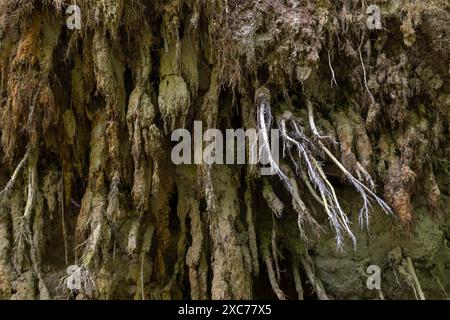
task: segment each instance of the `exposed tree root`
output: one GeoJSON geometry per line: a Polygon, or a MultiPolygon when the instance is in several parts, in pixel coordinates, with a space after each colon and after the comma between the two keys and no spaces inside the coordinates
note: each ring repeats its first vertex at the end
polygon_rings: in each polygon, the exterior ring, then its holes
{"type": "Polygon", "coordinates": [[[27,148],[27,150],[24,156],[15,169],[11,178],[8,182],[4,188],[0,193],[0,202],[1,204],[4,200],[6,198],[13,188],[16,181],[23,167],[28,160],[30,152],[30,148],[27,148]]]}
{"type": "Polygon", "coordinates": [[[320,279],[315,276],[313,268],[311,267],[312,263],[310,258],[306,253],[306,258],[304,257],[300,257],[303,266],[309,280],[319,300],[329,300],[329,297],[328,297],[326,292],[320,279]]]}
{"type": "Polygon", "coordinates": [[[298,300],[304,300],[304,292],[301,280],[299,269],[299,264],[297,259],[294,259],[292,266],[292,271],[295,284],[295,287],[298,294],[298,300]]]}
{"type": "Polygon", "coordinates": [[[276,295],[279,300],[286,300],[287,298],[283,292],[280,288],[277,281],[277,277],[274,270],[273,266],[272,261],[267,251],[263,250],[262,256],[263,255],[267,270],[270,283],[272,288],[276,295]]]}

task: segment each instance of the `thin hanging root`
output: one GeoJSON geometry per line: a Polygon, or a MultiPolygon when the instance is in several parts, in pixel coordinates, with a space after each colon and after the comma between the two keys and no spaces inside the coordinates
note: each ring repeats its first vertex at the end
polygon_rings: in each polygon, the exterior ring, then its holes
{"type": "Polygon", "coordinates": [[[432,271],[431,274],[436,281],[437,283],[441,289],[443,293],[446,300],[449,299],[448,295],[438,276],[436,276],[432,271]]]}
{"type": "Polygon", "coordinates": [[[328,53],[328,57],[329,67],[332,74],[331,85],[332,88],[334,83],[337,87],[338,85],[338,84],[335,77],[335,73],[331,63],[331,56],[329,50],[328,53]]]}
{"type": "Polygon", "coordinates": [[[273,290],[279,300],[286,300],[286,297],[284,293],[280,288],[278,284],[277,280],[273,266],[272,261],[268,252],[267,251],[269,250],[263,250],[263,255],[267,270],[269,278],[270,283],[273,290]]]}
{"type": "Polygon", "coordinates": [[[310,182],[302,166],[301,168],[301,176],[302,180],[306,186],[308,190],[314,199],[318,202],[323,206],[325,205],[320,196],[318,196],[310,182]]]}
{"type": "Polygon", "coordinates": [[[252,201],[252,196],[250,179],[247,175],[246,180],[247,188],[244,195],[245,199],[246,207],[246,219],[248,227],[249,240],[249,244],[252,260],[253,272],[256,277],[259,275],[259,264],[258,253],[256,233],[253,214],[252,201]]]}
{"type": "Polygon", "coordinates": [[[273,159],[270,145],[268,132],[271,125],[272,119],[272,115],[270,109],[270,93],[267,89],[263,88],[258,91],[257,98],[256,100],[258,101],[260,105],[258,111],[258,124],[261,135],[262,140],[262,144],[260,148],[260,154],[262,154],[266,157],[273,171],[277,174],[290,192],[292,190],[292,186],[290,185],[289,180],[279,167],[276,161],[273,159]]]}
{"type": "Polygon", "coordinates": [[[407,257],[406,260],[406,266],[408,271],[412,277],[415,287],[414,291],[416,292],[416,288],[419,296],[420,300],[426,300],[419,281],[415,272],[415,270],[412,261],[410,257],[407,257]]]}
{"type": "Polygon", "coordinates": [[[67,228],[65,218],[65,213],[64,192],[64,174],[61,175],[60,188],[59,197],[61,216],[61,225],[63,238],[64,246],[64,254],[66,266],[70,265],[69,264],[68,253],[69,252],[68,239],[67,228]]]}
{"type": "MultiPolygon", "coordinates": [[[[350,226],[349,227],[350,222],[349,222],[348,218],[342,210],[340,209],[339,204],[334,188],[330,182],[328,180],[323,170],[316,160],[314,160],[314,166],[315,164],[317,170],[328,187],[331,192],[333,202],[339,207],[339,210],[335,211],[338,213],[337,214],[336,216],[340,223],[344,228],[344,229],[348,234],[350,236],[354,243],[355,246],[356,244],[356,238],[352,232],[350,226]]],[[[327,204],[326,206],[326,210],[330,210],[330,208],[327,204]]],[[[324,196],[323,200],[326,205],[326,200],[326,199],[324,196]]],[[[330,213],[331,215],[331,210],[330,213]]]]}
{"type": "Polygon", "coordinates": [[[295,287],[298,294],[298,300],[304,300],[304,293],[301,281],[299,267],[298,260],[294,258],[292,265],[293,279],[294,277],[295,287]]]}
{"type": "Polygon", "coordinates": [[[0,201],[10,193],[20,172],[27,161],[29,157],[30,152],[30,148],[27,148],[26,152],[24,156],[17,166],[11,178],[8,182],[4,189],[0,192],[0,201]]]}
{"type": "Polygon", "coordinates": [[[276,281],[279,281],[280,279],[280,272],[278,254],[278,248],[276,240],[277,236],[276,233],[276,220],[274,215],[272,215],[273,223],[272,230],[271,243],[273,256],[273,260],[275,264],[276,277],[276,281]]]}
{"type": "Polygon", "coordinates": [[[354,246],[356,246],[356,239],[350,229],[348,218],[342,210],[335,194],[334,190],[324,174],[318,161],[313,157],[312,153],[318,153],[314,144],[305,135],[297,123],[288,115],[284,115],[279,123],[279,126],[283,140],[283,150],[288,150],[290,158],[296,169],[299,174],[299,168],[306,166],[308,176],[307,180],[311,181],[320,194],[322,204],[328,216],[331,226],[335,229],[337,246],[338,250],[343,249],[344,232],[352,239],[354,246]],[[298,160],[295,159],[291,148],[295,148],[298,153],[298,160]],[[290,133],[287,128],[288,123],[292,128],[294,133],[290,133]]]}
{"type": "MultiPolygon", "coordinates": [[[[342,165],[325,145],[319,139],[318,143],[321,148],[345,175],[358,191],[362,197],[363,201],[363,205],[360,210],[359,221],[363,227],[365,220],[367,227],[369,220],[369,215],[370,201],[375,200],[379,205],[385,213],[392,215],[393,213],[392,209],[380,198],[377,196],[373,190],[366,186],[357,179],[342,165]]],[[[310,126],[313,133],[320,139],[320,136],[317,129],[315,125],[312,104],[309,100],[307,104],[308,110],[308,114],[310,126]]],[[[363,172],[366,176],[366,180],[372,181],[369,174],[363,169],[362,173],[363,172]]],[[[372,187],[374,187],[372,183],[372,187]]]]}
{"type": "Polygon", "coordinates": [[[308,240],[304,231],[304,225],[310,225],[313,229],[313,231],[317,233],[323,229],[320,226],[312,216],[300,196],[298,186],[293,172],[289,166],[286,166],[284,169],[287,174],[290,183],[292,187],[292,205],[294,209],[298,215],[297,223],[302,236],[306,240],[308,240]]]}
{"type": "Polygon", "coordinates": [[[66,270],[67,274],[62,277],[61,278],[56,288],[60,295],[67,289],[74,290],[79,290],[88,296],[92,296],[93,291],[95,288],[95,283],[91,275],[89,270],[83,267],[76,265],[69,265],[66,270]]]}
{"type": "Polygon", "coordinates": [[[311,263],[309,262],[310,258],[301,257],[300,259],[310,282],[319,300],[329,300],[329,299],[324,288],[322,283],[320,279],[316,278],[311,266],[311,263]]]}
{"type": "Polygon", "coordinates": [[[35,156],[30,162],[28,171],[28,194],[24,212],[19,226],[17,242],[18,248],[15,254],[22,254],[26,243],[32,244],[32,238],[30,226],[30,222],[32,210],[34,205],[37,186],[36,179],[37,181],[37,160],[35,156]]]}
{"type": "Polygon", "coordinates": [[[376,103],[375,99],[368,86],[367,78],[367,74],[362,55],[361,48],[364,39],[364,35],[362,35],[361,42],[360,46],[358,48],[360,61],[362,66],[363,71],[364,83],[366,89],[372,101],[372,105],[375,105],[376,103]]]}

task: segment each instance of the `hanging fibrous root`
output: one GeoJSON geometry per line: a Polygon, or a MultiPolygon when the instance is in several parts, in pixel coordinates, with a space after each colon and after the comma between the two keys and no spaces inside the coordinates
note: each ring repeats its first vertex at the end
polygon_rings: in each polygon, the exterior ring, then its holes
{"type": "Polygon", "coordinates": [[[358,50],[360,61],[362,66],[363,74],[364,85],[367,92],[370,97],[371,101],[371,106],[377,105],[374,97],[372,93],[369,88],[367,78],[367,72],[365,67],[363,58],[361,50],[364,40],[364,34],[362,34],[361,41],[360,46],[359,44],[358,50]]]}
{"type": "Polygon", "coordinates": [[[359,170],[363,173],[365,180],[369,182],[370,187],[368,187],[361,182],[356,178],[344,167],[324,144],[320,139],[320,136],[314,122],[313,108],[312,104],[309,100],[307,103],[309,123],[311,130],[314,134],[320,147],[342,172],[361,195],[363,201],[363,205],[361,209],[360,208],[359,221],[362,227],[365,223],[368,227],[369,219],[369,209],[371,206],[371,201],[376,201],[385,213],[392,215],[393,213],[392,209],[379,197],[375,193],[375,186],[372,179],[367,171],[360,165],[358,166],[359,170]]]}
{"type": "Polygon", "coordinates": [[[320,198],[331,225],[334,229],[336,234],[336,240],[338,249],[343,249],[344,234],[347,234],[352,240],[354,245],[356,245],[356,238],[350,228],[350,223],[347,216],[341,208],[333,187],[326,176],[319,161],[315,159],[314,154],[319,154],[318,148],[305,134],[303,129],[290,112],[286,112],[280,119],[279,124],[280,131],[283,143],[283,154],[288,155],[296,170],[299,175],[303,167],[306,167],[307,174],[304,174],[311,183],[314,188],[311,192],[315,194],[315,189],[320,194],[320,198]]]}
{"type": "Polygon", "coordinates": [[[333,85],[337,85],[335,86],[338,87],[338,84],[336,80],[335,73],[335,72],[332,65],[331,60],[331,55],[329,51],[328,52],[328,61],[330,70],[332,75],[331,82],[331,87],[333,87],[333,85]]]}
{"type": "MultiPolygon", "coordinates": [[[[307,209],[304,203],[301,199],[298,191],[298,187],[293,174],[287,174],[291,171],[288,166],[281,168],[272,156],[272,150],[268,132],[272,125],[273,119],[270,109],[270,94],[269,90],[265,88],[262,88],[257,91],[255,100],[258,106],[258,127],[262,140],[260,143],[260,158],[263,158],[270,166],[273,172],[277,174],[292,196],[292,202],[294,210],[298,213],[298,224],[301,235],[303,239],[307,240],[305,229],[305,225],[310,225],[316,230],[320,228],[318,224],[307,209]]],[[[283,210],[283,205],[274,194],[270,186],[266,185],[264,189],[265,191],[264,196],[269,205],[276,216],[280,217],[283,210]]]]}
{"type": "MultiPolygon", "coordinates": [[[[322,140],[331,138],[320,134],[315,124],[312,104],[307,100],[309,126],[314,137],[310,138],[306,135],[305,130],[301,125],[301,121],[297,120],[291,112],[287,111],[282,114],[278,124],[281,134],[283,145],[283,157],[288,156],[294,166],[297,175],[301,177],[312,196],[323,206],[331,224],[336,233],[337,248],[342,250],[345,233],[352,241],[356,247],[356,238],[351,230],[349,218],[342,209],[333,186],[327,177],[320,162],[315,158],[325,153],[345,176],[361,195],[363,203],[359,213],[359,222],[362,227],[369,224],[369,211],[372,201],[376,201],[387,214],[392,214],[390,207],[380,198],[375,193],[375,185],[370,175],[364,167],[355,159],[354,171],[358,174],[358,180],[350,172],[331,152],[325,145],[322,140]],[[364,185],[360,180],[364,180],[369,186],[364,185]]],[[[293,174],[285,174],[291,170],[286,166],[281,169],[271,163],[272,167],[285,184],[293,197],[293,205],[299,213],[299,224],[300,232],[304,235],[302,225],[306,223],[316,225],[314,221],[298,195],[298,188],[293,174]]],[[[261,108],[258,116],[260,128],[267,129],[270,125],[272,120],[270,112],[266,110],[267,100],[260,98],[261,108]]]]}

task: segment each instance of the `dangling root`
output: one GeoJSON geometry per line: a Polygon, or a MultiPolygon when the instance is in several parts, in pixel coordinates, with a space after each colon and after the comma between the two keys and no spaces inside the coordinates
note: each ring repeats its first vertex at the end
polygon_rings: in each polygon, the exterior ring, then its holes
{"type": "Polygon", "coordinates": [[[262,88],[257,91],[255,100],[256,100],[258,107],[258,128],[260,132],[262,140],[262,144],[260,148],[260,157],[266,157],[273,172],[277,174],[285,185],[288,190],[292,192],[292,187],[289,182],[289,180],[280,168],[272,156],[268,133],[271,126],[272,120],[272,116],[270,108],[270,94],[269,90],[265,88],[262,88]]]}
{"type": "Polygon", "coordinates": [[[16,240],[17,244],[17,248],[16,252],[15,257],[20,254],[23,254],[27,242],[32,246],[32,237],[30,223],[31,215],[35,200],[36,193],[37,187],[37,161],[36,156],[32,158],[29,165],[28,180],[28,192],[27,201],[25,207],[24,213],[21,219],[18,232],[18,236],[16,240]]]}
{"type": "Polygon", "coordinates": [[[263,255],[267,270],[269,278],[270,283],[274,292],[279,300],[286,300],[286,297],[284,293],[280,288],[278,284],[277,279],[272,262],[272,261],[268,252],[268,250],[263,250],[263,255]]]}
{"type": "MultiPolygon", "coordinates": [[[[40,261],[39,255],[36,248],[36,244],[33,240],[33,236],[30,224],[31,224],[31,217],[34,207],[36,199],[38,185],[37,182],[37,153],[33,153],[29,164],[28,181],[28,194],[23,216],[19,226],[18,235],[16,239],[16,250],[14,256],[14,261],[16,261],[16,265],[21,266],[23,259],[23,255],[25,251],[27,242],[29,246],[29,256],[33,270],[39,281],[39,290],[41,299],[49,299],[50,296],[41,272],[40,261]]],[[[26,157],[28,157],[28,150],[27,152],[26,157]]]]}
{"type": "Polygon", "coordinates": [[[277,218],[281,218],[284,210],[284,205],[275,194],[273,190],[271,185],[265,180],[264,179],[263,196],[264,198],[274,214],[277,218]]]}
{"type": "Polygon", "coordinates": [[[257,241],[256,232],[253,214],[252,201],[252,194],[250,178],[247,175],[246,180],[247,188],[244,195],[246,204],[246,219],[248,227],[249,240],[249,244],[250,252],[252,260],[252,270],[255,276],[259,276],[259,263],[258,254],[257,241]]]}
{"type": "Polygon", "coordinates": [[[426,300],[419,281],[415,272],[415,270],[412,261],[410,257],[407,257],[406,260],[406,266],[408,271],[412,277],[413,281],[415,285],[415,289],[416,289],[419,296],[420,300],[426,300]]]}
{"type": "Polygon", "coordinates": [[[299,267],[298,259],[296,259],[294,258],[292,265],[292,270],[295,286],[296,290],[298,294],[298,300],[304,300],[304,293],[301,281],[299,267]]]}
{"type": "Polygon", "coordinates": [[[11,178],[8,182],[4,189],[0,192],[0,202],[7,197],[7,196],[11,191],[15,183],[20,172],[27,161],[29,157],[30,152],[30,148],[27,148],[26,152],[24,156],[17,166],[11,178]]]}
{"type": "MultiPolygon", "coordinates": [[[[304,130],[291,113],[285,112],[282,116],[279,122],[279,126],[283,141],[283,155],[287,152],[291,160],[295,167],[297,174],[301,176],[311,194],[318,202],[322,204],[336,233],[336,240],[338,249],[342,249],[343,243],[343,233],[347,234],[351,239],[356,248],[356,238],[351,230],[348,216],[344,213],[338,200],[334,188],[327,178],[320,163],[313,155],[320,153],[316,145],[334,162],[360,194],[364,203],[359,213],[359,222],[361,226],[368,226],[369,222],[369,209],[371,206],[371,201],[376,201],[387,214],[393,213],[389,206],[380,198],[374,192],[375,186],[372,179],[367,171],[357,162],[356,169],[358,176],[362,177],[369,183],[370,188],[363,184],[348,171],[336,158],[321,140],[329,137],[321,136],[315,124],[312,103],[307,101],[309,125],[312,132],[316,139],[313,143],[304,133],[304,130]],[[292,148],[296,148],[297,160],[292,153],[292,148]],[[319,192],[320,196],[316,193],[316,189],[319,192]],[[304,167],[306,167],[307,175],[304,167]]],[[[290,179],[287,184],[292,195],[298,194],[293,186],[295,179],[290,179]]],[[[299,220],[300,232],[302,224],[299,220]]]]}
{"type": "Polygon", "coordinates": [[[376,104],[376,103],[375,99],[368,86],[367,78],[367,74],[362,55],[361,49],[362,43],[363,45],[364,36],[362,35],[360,46],[358,48],[359,56],[363,71],[364,84],[366,89],[371,99],[372,103],[371,107],[372,106],[376,104]]]}
{"type": "MultiPolygon", "coordinates": [[[[322,141],[318,140],[318,142],[321,148],[345,175],[348,179],[354,186],[360,194],[363,200],[363,205],[360,210],[359,221],[362,227],[364,225],[364,221],[368,227],[369,219],[369,214],[370,202],[375,200],[386,214],[392,215],[393,213],[392,209],[380,198],[378,197],[372,189],[374,189],[374,185],[370,176],[365,169],[361,166],[359,166],[359,170],[363,172],[366,178],[366,180],[370,182],[372,190],[366,186],[353,176],[335,157],[323,143],[322,141]]],[[[311,129],[316,136],[316,137],[320,139],[314,120],[312,103],[309,100],[307,104],[308,109],[309,121],[311,129]]]]}
{"type": "Polygon", "coordinates": [[[292,187],[292,205],[294,209],[298,216],[297,221],[298,227],[300,231],[301,235],[304,240],[308,241],[305,230],[304,231],[304,226],[308,225],[312,227],[312,229],[316,234],[320,231],[322,231],[321,227],[312,216],[310,212],[301,198],[299,192],[298,186],[293,172],[289,166],[282,167],[287,173],[288,178],[289,176],[289,181],[292,187]]]}
{"type": "Polygon", "coordinates": [[[399,280],[395,271],[397,269],[400,275],[402,275],[406,281],[406,282],[412,289],[415,296],[417,300],[425,300],[425,296],[423,292],[419,281],[416,274],[412,261],[410,257],[404,257],[402,251],[401,247],[396,247],[389,253],[388,257],[391,264],[392,265],[397,282],[400,286],[399,280]]]}
{"type": "Polygon", "coordinates": [[[350,228],[350,223],[346,215],[341,208],[331,184],[327,179],[318,161],[314,158],[313,153],[318,153],[314,144],[307,138],[298,124],[292,118],[291,114],[285,113],[279,122],[279,126],[283,141],[283,150],[287,151],[298,173],[304,164],[306,166],[308,174],[308,179],[304,179],[311,181],[320,194],[321,200],[330,222],[336,233],[336,240],[338,249],[341,250],[343,246],[343,231],[352,239],[354,246],[356,246],[356,238],[350,228]],[[292,150],[293,146],[298,153],[298,160],[293,157],[292,150]],[[287,126],[289,124],[294,133],[290,133],[287,126]]]}
{"type": "Polygon", "coordinates": [[[56,289],[61,292],[67,289],[72,290],[79,290],[83,294],[88,296],[92,296],[92,294],[95,288],[95,283],[88,269],[81,267],[77,265],[71,265],[67,267],[66,272],[67,274],[62,277],[56,289]]]}
{"type": "Polygon", "coordinates": [[[329,299],[324,288],[322,283],[320,279],[316,277],[311,266],[313,264],[309,261],[311,260],[308,254],[306,252],[306,258],[302,256],[300,259],[310,282],[319,300],[329,300],[329,299]]]}
{"type": "Polygon", "coordinates": [[[328,60],[329,66],[332,76],[331,83],[331,87],[333,87],[333,84],[336,85],[337,88],[338,84],[336,80],[335,73],[331,63],[331,56],[329,50],[328,52],[328,60]]]}

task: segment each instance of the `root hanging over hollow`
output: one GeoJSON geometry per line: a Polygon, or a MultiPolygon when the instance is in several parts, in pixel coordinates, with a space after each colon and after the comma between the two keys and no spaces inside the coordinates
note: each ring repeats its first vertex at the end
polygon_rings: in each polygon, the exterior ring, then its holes
{"type": "MultiPolygon", "coordinates": [[[[342,172],[356,189],[361,196],[363,201],[359,216],[359,222],[361,226],[368,226],[369,222],[369,210],[371,205],[371,201],[376,201],[387,214],[394,214],[389,206],[379,197],[375,194],[373,181],[368,172],[357,161],[356,168],[361,175],[369,183],[370,187],[366,186],[351,174],[349,170],[342,165],[325,145],[322,141],[328,137],[321,136],[315,124],[312,103],[307,100],[308,116],[310,128],[314,138],[308,138],[305,133],[304,129],[301,125],[290,112],[285,112],[279,120],[278,125],[280,129],[283,143],[283,155],[288,155],[296,170],[297,175],[302,177],[313,197],[322,204],[336,233],[336,241],[338,249],[342,249],[343,245],[344,234],[348,235],[356,248],[356,238],[350,227],[350,222],[347,216],[341,207],[334,188],[328,179],[322,168],[322,164],[315,157],[324,152],[342,172]],[[317,195],[316,189],[320,196],[317,195]]],[[[279,169],[280,173],[278,174],[283,181],[287,180],[285,183],[294,199],[299,199],[298,194],[293,187],[296,183],[294,178],[289,181],[285,174],[279,169]]],[[[299,225],[301,232],[304,222],[299,217],[299,225]]],[[[305,206],[300,204],[301,211],[305,213],[305,206]]],[[[309,218],[307,222],[312,223],[313,219],[309,218]]]]}
{"type": "Polygon", "coordinates": [[[343,245],[343,232],[347,233],[356,246],[356,238],[350,228],[348,218],[342,210],[331,183],[327,180],[326,176],[321,167],[320,163],[314,158],[313,154],[317,153],[317,148],[310,139],[308,139],[299,126],[294,120],[290,120],[291,115],[283,115],[288,119],[281,118],[279,125],[283,141],[283,151],[287,152],[297,171],[300,172],[300,167],[306,166],[308,174],[308,179],[319,193],[325,210],[329,218],[330,222],[336,233],[337,248],[342,249],[343,245]]]}

